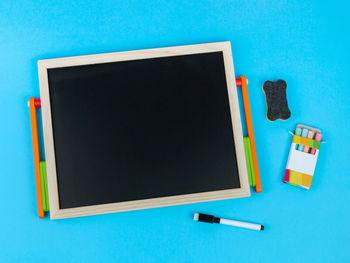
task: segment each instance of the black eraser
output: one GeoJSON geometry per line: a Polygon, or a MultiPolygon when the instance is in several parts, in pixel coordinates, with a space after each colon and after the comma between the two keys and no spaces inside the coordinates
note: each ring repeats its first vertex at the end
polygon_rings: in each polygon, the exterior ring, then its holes
{"type": "Polygon", "coordinates": [[[288,105],[286,93],[287,83],[283,80],[278,80],[274,82],[272,81],[265,81],[263,85],[263,90],[265,94],[267,106],[267,120],[274,121],[278,119],[287,120],[291,115],[288,105]]]}

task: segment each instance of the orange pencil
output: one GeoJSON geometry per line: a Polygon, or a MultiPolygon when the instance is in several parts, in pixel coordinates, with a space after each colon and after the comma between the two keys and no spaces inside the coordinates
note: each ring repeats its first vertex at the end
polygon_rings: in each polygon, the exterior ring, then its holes
{"type": "Polygon", "coordinates": [[[42,189],[41,185],[40,170],[40,160],[39,145],[38,138],[37,119],[36,114],[35,99],[30,97],[29,102],[30,112],[31,122],[32,134],[33,148],[34,162],[35,174],[37,193],[38,206],[38,210],[39,218],[44,218],[43,202],[41,189],[42,189]]]}
{"type": "Polygon", "coordinates": [[[258,193],[262,192],[259,169],[258,164],[256,149],[254,135],[252,121],[250,108],[248,92],[247,87],[247,81],[245,76],[241,76],[241,80],[242,94],[245,112],[247,128],[248,132],[248,136],[250,140],[253,163],[255,178],[256,183],[255,190],[258,193]]]}

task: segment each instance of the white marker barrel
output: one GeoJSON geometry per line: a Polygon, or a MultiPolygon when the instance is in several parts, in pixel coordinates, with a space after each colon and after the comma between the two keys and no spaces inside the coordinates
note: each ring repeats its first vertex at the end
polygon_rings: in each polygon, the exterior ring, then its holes
{"type": "Polygon", "coordinates": [[[244,222],[233,220],[224,219],[220,219],[220,224],[228,225],[238,227],[250,229],[255,230],[261,230],[261,225],[257,224],[250,223],[244,222]]]}

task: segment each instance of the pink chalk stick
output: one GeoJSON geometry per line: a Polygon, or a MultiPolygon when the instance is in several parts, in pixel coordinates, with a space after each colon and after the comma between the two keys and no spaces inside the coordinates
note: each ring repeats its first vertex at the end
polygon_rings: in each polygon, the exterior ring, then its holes
{"type": "MultiPolygon", "coordinates": [[[[322,135],[323,134],[317,133],[316,134],[314,140],[319,141],[321,141],[322,135]]],[[[316,153],[316,149],[314,148],[312,148],[310,152],[310,153],[314,155],[316,153]]]]}

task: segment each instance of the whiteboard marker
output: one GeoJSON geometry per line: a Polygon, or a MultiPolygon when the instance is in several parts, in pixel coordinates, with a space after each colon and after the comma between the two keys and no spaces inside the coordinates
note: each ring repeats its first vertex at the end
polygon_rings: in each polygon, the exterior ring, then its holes
{"type": "Polygon", "coordinates": [[[255,230],[264,230],[264,226],[259,224],[250,223],[239,221],[226,219],[215,217],[211,215],[203,214],[199,213],[195,213],[193,219],[196,221],[210,223],[216,223],[233,226],[238,227],[255,230]]]}

